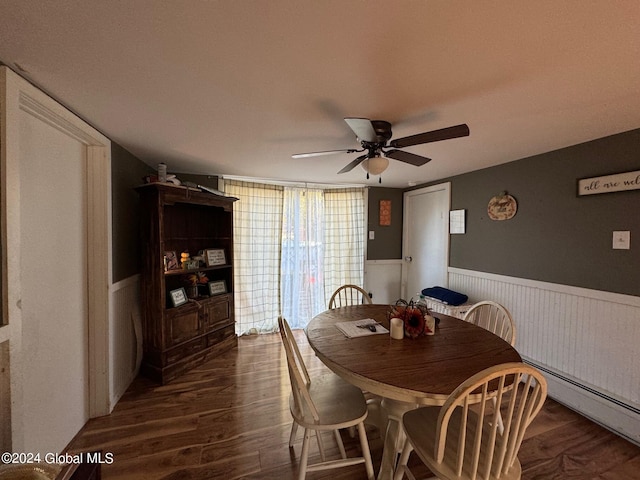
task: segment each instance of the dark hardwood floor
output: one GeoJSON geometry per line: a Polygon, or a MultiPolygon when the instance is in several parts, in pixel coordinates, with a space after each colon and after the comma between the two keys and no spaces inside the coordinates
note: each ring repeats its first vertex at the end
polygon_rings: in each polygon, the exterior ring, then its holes
{"type": "MultiPolygon", "coordinates": [[[[279,335],[240,337],[238,348],[195,369],[168,385],[159,386],[143,378],[136,379],[110,415],[90,420],[70,445],[69,452],[97,450],[113,454],[114,463],[103,465],[103,479],[253,479],[294,479],[296,475],[301,438],[292,452],[288,447],[291,418],[288,410],[289,380],[279,335]]],[[[640,479],[640,448],[626,441],[548,398],[542,411],[531,426],[519,454],[523,469],[523,479],[600,479],[604,480],[640,479]]],[[[364,467],[360,465],[346,469],[308,474],[307,479],[365,479],[364,467]]],[[[296,334],[311,373],[325,369],[307,345],[303,331],[296,334]]],[[[376,472],[380,462],[382,442],[378,431],[371,426],[368,431],[376,472]]],[[[358,451],[358,441],[345,436],[346,450],[358,451]]],[[[425,476],[429,472],[413,458],[414,473],[425,476]]],[[[325,444],[333,445],[330,454],[338,455],[333,439],[327,434],[325,444]]]]}

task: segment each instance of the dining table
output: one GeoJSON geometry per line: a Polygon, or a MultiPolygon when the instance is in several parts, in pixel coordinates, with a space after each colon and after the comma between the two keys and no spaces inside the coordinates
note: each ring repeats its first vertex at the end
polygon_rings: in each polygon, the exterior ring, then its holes
{"type": "Polygon", "coordinates": [[[305,329],[309,344],[319,359],[330,369],[345,380],[380,400],[374,423],[380,427],[384,440],[382,460],[377,480],[392,479],[398,452],[404,440],[401,424],[402,415],[407,411],[425,405],[440,406],[460,384],[475,374],[489,367],[503,363],[523,361],[513,346],[493,333],[466,321],[440,313],[430,312],[437,320],[435,334],[395,339],[390,336],[389,305],[365,304],[337,308],[325,311],[312,318],[305,329]],[[362,329],[363,333],[349,338],[339,327],[355,321],[376,324],[376,331],[362,329]]]}

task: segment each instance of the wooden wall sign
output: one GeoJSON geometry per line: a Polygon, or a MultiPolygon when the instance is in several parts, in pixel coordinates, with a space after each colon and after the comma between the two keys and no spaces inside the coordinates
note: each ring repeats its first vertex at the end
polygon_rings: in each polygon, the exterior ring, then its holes
{"type": "Polygon", "coordinates": [[[391,226],[391,200],[380,200],[379,207],[379,224],[382,226],[391,226]]]}
{"type": "Polygon", "coordinates": [[[605,193],[640,189],[640,171],[633,171],[624,173],[616,174],[605,176],[582,179],[578,182],[578,196],[605,193]]]}
{"type": "Polygon", "coordinates": [[[502,194],[492,197],[487,207],[487,212],[490,219],[498,221],[508,220],[514,217],[517,211],[517,202],[514,197],[504,192],[502,194]]]}

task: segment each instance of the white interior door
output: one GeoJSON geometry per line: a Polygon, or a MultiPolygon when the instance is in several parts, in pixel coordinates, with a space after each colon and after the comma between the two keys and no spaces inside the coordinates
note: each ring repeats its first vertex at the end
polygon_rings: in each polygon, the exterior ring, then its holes
{"type": "Polygon", "coordinates": [[[75,139],[27,113],[22,113],[20,120],[21,180],[20,188],[22,308],[23,376],[24,442],[32,452],[60,452],[89,418],[88,399],[89,386],[88,359],[86,177],[86,147],[75,139]]]}
{"type": "Polygon", "coordinates": [[[0,409],[9,415],[2,417],[3,432],[10,431],[12,450],[18,452],[61,452],[89,417],[108,414],[111,408],[109,377],[110,342],[111,228],[110,142],[107,138],[43,93],[4,66],[0,66],[0,112],[3,122],[0,131],[1,169],[0,201],[2,262],[3,325],[0,331],[2,366],[9,365],[10,404],[7,409],[5,391],[0,397],[0,409]]]}
{"type": "Polygon", "coordinates": [[[448,221],[450,205],[450,182],[407,192],[404,195],[403,246],[403,271],[402,298],[408,300],[412,298],[416,299],[422,289],[436,285],[446,287],[449,249],[448,232],[448,221]]]}

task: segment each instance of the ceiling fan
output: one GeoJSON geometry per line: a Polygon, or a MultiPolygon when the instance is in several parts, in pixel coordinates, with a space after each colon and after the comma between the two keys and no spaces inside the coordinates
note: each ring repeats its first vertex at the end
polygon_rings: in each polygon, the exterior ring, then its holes
{"type": "Polygon", "coordinates": [[[387,167],[389,158],[417,166],[423,165],[430,161],[430,158],[399,150],[399,148],[461,137],[470,135],[469,127],[465,124],[454,126],[413,135],[389,141],[392,136],[391,123],[381,120],[371,120],[364,118],[345,118],[344,120],[355,134],[361,145],[361,149],[346,149],[294,154],[291,158],[302,158],[340,153],[348,153],[367,152],[346,165],[338,174],[349,172],[359,164],[363,164],[369,179],[369,173],[379,176],[387,167]]]}

